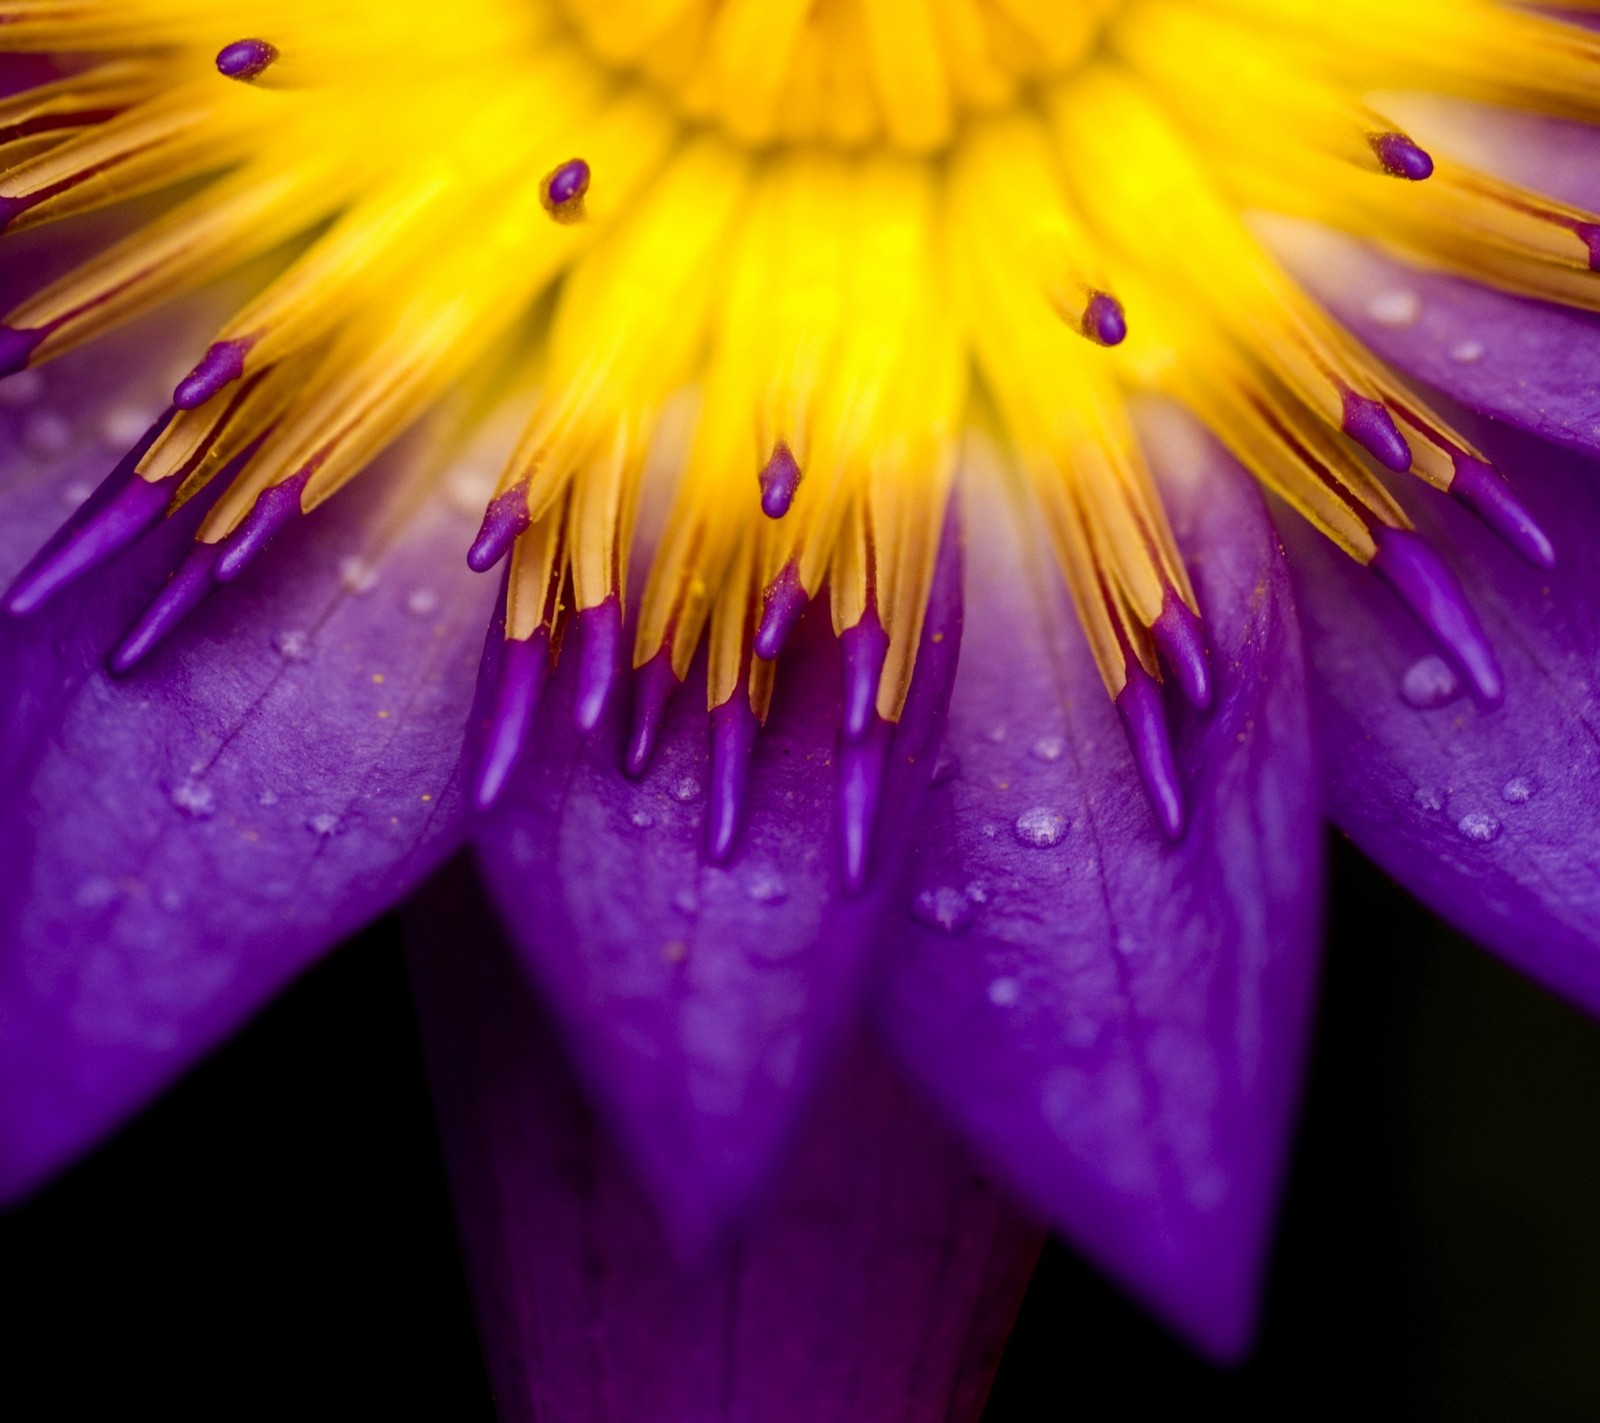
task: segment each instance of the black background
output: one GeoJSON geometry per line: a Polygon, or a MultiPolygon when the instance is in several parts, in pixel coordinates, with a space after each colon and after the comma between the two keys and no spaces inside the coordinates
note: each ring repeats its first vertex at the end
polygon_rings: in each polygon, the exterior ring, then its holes
{"type": "MultiPolygon", "coordinates": [[[[1207,1368],[1058,1246],[1047,1251],[1002,1368],[985,1422],[1205,1415],[1271,1420],[1328,1414],[1429,1419],[1600,1420],[1600,1028],[1524,982],[1430,917],[1348,849],[1337,848],[1321,1026],[1257,1353],[1241,1370],[1207,1368]]],[[[419,1417],[489,1423],[493,1415],[476,1347],[393,921],[384,922],[317,969],[124,1133],[0,1225],[0,1413],[13,1421],[149,1415],[173,1419],[419,1417]]]]}

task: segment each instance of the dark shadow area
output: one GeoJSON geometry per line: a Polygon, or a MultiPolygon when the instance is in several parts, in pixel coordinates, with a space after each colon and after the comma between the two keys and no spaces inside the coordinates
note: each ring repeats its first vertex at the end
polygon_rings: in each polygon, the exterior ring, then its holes
{"type": "MultiPolygon", "coordinates": [[[[1462,1420],[1600,1420],[1600,1029],[1503,968],[1413,904],[1379,873],[1343,847],[1338,851],[1324,1005],[1300,1137],[1282,1218],[1259,1350],[1242,1369],[1219,1372],[1200,1362],[1061,1247],[1050,1248],[1029,1295],[984,1423],[1219,1415],[1236,1420],[1338,1416],[1462,1420]]],[[[493,1419],[454,1238],[395,925],[383,922],[312,973],[128,1130],[26,1207],[0,1219],[0,1275],[9,1309],[0,1354],[0,1413],[24,1422],[151,1412],[168,1421],[251,1417],[493,1419]]]]}

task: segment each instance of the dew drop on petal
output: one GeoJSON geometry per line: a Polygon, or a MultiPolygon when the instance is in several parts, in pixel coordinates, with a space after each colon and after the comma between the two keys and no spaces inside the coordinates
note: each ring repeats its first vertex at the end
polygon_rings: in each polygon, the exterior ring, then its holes
{"type": "Polygon", "coordinates": [[[1535,788],[1530,777],[1517,776],[1508,780],[1502,788],[1501,793],[1503,800],[1510,804],[1523,805],[1533,798],[1535,788]]]}
{"type": "Polygon", "coordinates": [[[1393,290],[1376,295],[1367,304],[1368,315],[1379,325],[1389,329],[1401,330],[1413,327],[1421,316],[1421,300],[1413,290],[1393,290]]]}
{"type": "Polygon", "coordinates": [[[338,565],[338,574],[341,586],[348,592],[358,596],[370,593],[377,584],[378,576],[376,569],[359,556],[352,555],[340,559],[338,565]]]}
{"type": "Polygon", "coordinates": [[[1067,820],[1061,813],[1048,807],[1034,807],[1020,814],[1014,823],[1014,833],[1020,842],[1033,848],[1049,848],[1060,844],[1067,832],[1067,820]]]}
{"type": "Polygon", "coordinates": [[[1458,821],[1457,828],[1463,837],[1476,843],[1486,844],[1497,838],[1501,829],[1500,823],[1494,816],[1480,812],[1473,812],[1464,816],[1458,821]]]}
{"type": "Polygon", "coordinates": [[[1031,754],[1041,762],[1052,763],[1059,761],[1065,752],[1065,743],[1063,738],[1058,736],[1047,736],[1036,741],[1031,748],[1031,754]]]}
{"type": "Polygon", "coordinates": [[[45,380],[41,372],[35,369],[26,369],[0,381],[0,406],[15,409],[25,408],[40,399],[45,389],[45,380]]]}
{"type": "Polygon", "coordinates": [[[337,833],[341,824],[340,816],[331,812],[320,812],[308,818],[305,823],[307,830],[320,837],[330,837],[337,833]]]}
{"type": "Polygon", "coordinates": [[[1401,698],[1409,705],[1420,710],[1437,709],[1449,704],[1461,695],[1462,689],[1459,678],[1452,668],[1439,656],[1429,654],[1412,663],[1403,676],[1401,686],[1401,698]]]}
{"type": "Polygon", "coordinates": [[[29,415],[24,424],[22,432],[22,443],[29,453],[42,458],[58,456],[65,452],[72,443],[72,427],[64,417],[52,411],[38,411],[29,415]]]}
{"type": "Polygon", "coordinates": [[[406,610],[414,616],[426,617],[438,610],[440,599],[432,589],[423,588],[411,591],[406,600],[406,610]]]}
{"type": "Polygon", "coordinates": [[[1459,365],[1470,365],[1481,361],[1487,350],[1483,342],[1469,339],[1454,343],[1449,349],[1448,354],[1451,361],[1459,365]]]}
{"type": "Polygon", "coordinates": [[[304,662],[311,659],[311,639],[309,634],[301,630],[291,630],[278,631],[273,637],[272,642],[274,648],[285,661],[294,662],[304,662]]]}
{"type": "Polygon", "coordinates": [[[943,886],[925,890],[918,894],[911,906],[913,916],[924,925],[950,935],[958,934],[970,924],[973,910],[972,903],[966,893],[956,887],[943,886]]]}
{"type": "Polygon", "coordinates": [[[1021,986],[1015,977],[1004,976],[992,980],[987,987],[987,995],[990,1002],[997,1007],[1012,1007],[1020,1000],[1021,986]]]}
{"type": "Polygon", "coordinates": [[[190,819],[206,819],[214,815],[216,809],[215,794],[203,783],[192,780],[186,780],[173,788],[169,796],[172,805],[190,819]]]}

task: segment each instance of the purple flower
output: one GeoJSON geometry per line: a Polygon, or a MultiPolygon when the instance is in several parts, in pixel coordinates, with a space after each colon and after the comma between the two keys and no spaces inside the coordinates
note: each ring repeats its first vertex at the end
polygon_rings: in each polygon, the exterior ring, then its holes
{"type": "Polygon", "coordinates": [[[1418,110],[1435,156],[1357,100],[1419,54],[1439,92],[1591,118],[1577,31],[1500,7],[1427,4],[1386,28],[1269,0],[1070,7],[1071,17],[1012,18],[1039,53],[999,47],[989,96],[959,26],[934,35],[929,4],[868,5],[864,49],[828,45],[821,18],[729,1],[707,39],[673,6],[572,6],[581,43],[539,5],[357,6],[337,25],[285,0],[272,27],[215,52],[212,29],[145,0],[21,18],[0,43],[128,53],[0,99],[1,212],[19,230],[235,165],[83,264],[79,249],[127,226],[31,236],[3,277],[5,625],[0,630],[0,1195],[15,1200],[116,1127],[344,934],[408,900],[414,982],[483,1334],[505,1417],[708,1416],[811,1418],[971,1417],[1045,1227],[1062,1234],[1201,1350],[1228,1359],[1247,1350],[1312,1012],[1325,814],[1429,905],[1554,990],[1600,1010],[1596,605],[1587,570],[1600,348],[1593,318],[1600,156],[1588,129],[1418,110]],[[891,55],[885,16],[903,9],[934,38],[891,55]],[[1238,213],[1287,212],[1267,256],[1238,213]],[[657,63],[667,95],[607,75],[657,63]],[[1335,221],[1407,260],[1303,225],[1335,221]],[[1485,173],[1507,157],[1546,198],[1485,173]]]}

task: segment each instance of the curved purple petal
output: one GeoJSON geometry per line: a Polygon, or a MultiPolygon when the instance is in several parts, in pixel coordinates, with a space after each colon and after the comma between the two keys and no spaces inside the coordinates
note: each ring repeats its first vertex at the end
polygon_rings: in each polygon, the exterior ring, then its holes
{"type": "Polygon", "coordinates": [[[1542,982],[1600,1013],[1600,577],[1590,553],[1600,539],[1600,471],[1595,462],[1505,432],[1488,440],[1519,495],[1555,534],[1559,561],[1553,572],[1531,570],[1470,518],[1436,497],[1413,507],[1420,527],[1450,550],[1503,666],[1507,700],[1497,712],[1479,712],[1385,588],[1309,534],[1286,525],[1306,628],[1330,812],[1359,847],[1443,916],[1542,982]]]}
{"type": "Polygon", "coordinates": [[[1136,1295],[1210,1353],[1232,1357],[1248,1344],[1265,1242],[1297,1090],[1314,968],[1321,853],[1302,655],[1283,556],[1252,485],[1186,423],[1183,451],[1169,450],[1168,506],[1195,579],[1211,646],[1216,698],[1208,715],[1184,710],[1170,697],[1191,822],[1180,844],[1166,843],[1048,554],[1020,535],[1000,496],[969,491],[971,585],[967,647],[950,717],[950,746],[960,767],[937,791],[877,999],[881,1028],[913,1075],[1021,1196],[1136,1295]]]}
{"type": "MultiPolygon", "coordinates": [[[[0,1198],[19,1194],[114,1127],[327,947],[398,898],[460,840],[455,776],[489,592],[461,566],[471,528],[439,498],[399,523],[404,489],[384,499],[381,474],[286,539],[235,587],[221,590],[147,663],[120,683],[104,674],[101,660],[172,567],[199,514],[187,510],[81,586],[66,590],[34,617],[0,623],[0,924],[0,1198]]],[[[40,491],[23,488],[4,502],[22,520],[34,514],[40,491]]]]}
{"type": "Polygon", "coordinates": [[[678,1250],[693,1257],[744,1211],[764,1185],[855,1004],[907,822],[921,799],[942,725],[961,637],[957,540],[947,535],[909,703],[896,735],[878,825],[878,868],[864,895],[845,894],[836,818],[836,734],[842,714],[838,654],[823,608],[811,612],[784,654],[768,729],[756,742],[742,839],[725,865],[706,863],[703,823],[709,756],[703,673],[694,672],[671,704],[651,770],[638,782],[622,775],[623,709],[616,705],[587,741],[571,729],[573,669],[565,658],[541,709],[536,746],[477,840],[481,864],[521,954],[551,1003],[581,1074],[658,1203],[678,1250]]]}
{"type": "Polygon", "coordinates": [[[651,1210],[584,1105],[555,1040],[481,905],[474,911],[470,876],[445,876],[407,916],[408,956],[468,1268],[500,1417],[506,1420],[650,1419],[652,1423],[705,1423],[709,1419],[847,1423],[975,1423],[1037,1251],[1040,1236],[980,1182],[963,1150],[913,1102],[880,1060],[865,1049],[843,1054],[809,1121],[770,1214],[717,1263],[693,1272],[675,1264],[651,1210]]]}

